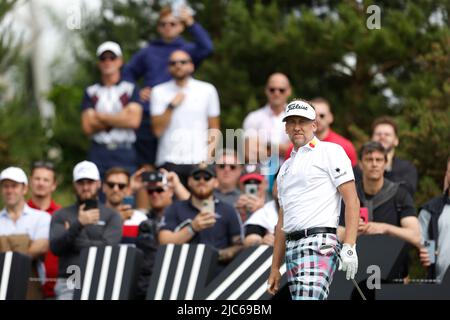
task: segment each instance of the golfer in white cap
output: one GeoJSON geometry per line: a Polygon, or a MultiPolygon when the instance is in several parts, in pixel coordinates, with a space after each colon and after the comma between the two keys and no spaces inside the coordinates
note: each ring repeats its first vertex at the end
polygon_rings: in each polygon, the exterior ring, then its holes
{"type": "Polygon", "coordinates": [[[281,167],[277,178],[280,209],[278,222],[276,228],[274,250],[271,272],[268,281],[268,292],[274,295],[279,289],[281,275],[279,270],[285,258],[289,288],[293,300],[321,300],[327,298],[339,256],[341,257],[340,269],[347,271],[347,279],[354,278],[357,271],[358,262],[355,244],[359,219],[359,202],[356,191],[351,163],[343,148],[337,144],[319,141],[314,135],[317,128],[315,109],[312,104],[304,100],[296,99],[287,105],[284,118],[286,132],[294,146],[291,156],[281,167]],[[342,198],[345,204],[346,232],[342,249],[336,234],[342,198]]]}

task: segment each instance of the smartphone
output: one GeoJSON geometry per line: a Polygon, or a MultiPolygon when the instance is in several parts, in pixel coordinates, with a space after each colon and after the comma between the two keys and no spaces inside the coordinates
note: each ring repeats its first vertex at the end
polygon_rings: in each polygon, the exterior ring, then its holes
{"type": "Polygon", "coordinates": [[[436,245],[435,240],[426,240],[425,242],[424,240],[424,245],[427,249],[431,264],[435,264],[436,262],[436,245]]]}
{"type": "Polygon", "coordinates": [[[252,184],[250,183],[245,185],[245,194],[249,195],[253,195],[256,196],[258,192],[258,185],[256,184],[252,184]]]}
{"type": "Polygon", "coordinates": [[[215,205],[213,200],[203,200],[202,206],[203,212],[209,212],[214,214],[215,212],[215,205]]]}
{"type": "Polygon", "coordinates": [[[135,202],[135,200],[133,196],[126,196],[125,198],[124,196],[122,203],[125,205],[129,205],[133,208],[134,208],[135,202]]]}
{"type": "Polygon", "coordinates": [[[85,205],[84,211],[85,210],[97,209],[98,207],[98,200],[96,199],[89,199],[83,202],[85,205]]]}
{"type": "Polygon", "coordinates": [[[366,225],[367,224],[369,219],[368,218],[368,208],[366,207],[360,207],[360,217],[363,221],[366,225]]]}

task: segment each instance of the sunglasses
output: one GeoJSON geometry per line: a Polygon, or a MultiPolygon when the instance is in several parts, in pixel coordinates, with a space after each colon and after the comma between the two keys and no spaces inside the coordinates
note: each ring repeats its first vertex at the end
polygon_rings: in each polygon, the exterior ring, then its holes
{"type": "Polygon", "coordinates": [[[219,168],[223,170],[224,169],[227,167],[228,167],[232,170],[235,170],[237,167],[237,165],[229,164],[221,164],[217,166],[219,168]]]}
{"type": "Polygon", "coordinates": [[[104,61],[109,60],[113,61],[118,57],[115,55],[101,55],[99,58],[100,61],[104,61]]]}
{"type": "Polygon", "coordinates": [[[117,185],[120,190],[122,190],[127,187],[127,184],[123,183],[106,182],[107,186],[111,189],[114,189],[116,185],[117,185]]]}
{"type": "Polygon", "coordinates": [[[45,168],[54,171],[55,169],[54,164],[52,162],[44,161],[37,161],[32,164],[32,169],[43,168],[45,168]]]}
{"type": "Polygon", "coordinates": [[[185,65],[191,62],[191,60],[172,60],[168,62],[169,66],[174,66],[178,64],[185,65]]]}
{"type": "Polygon", "coordinates": [[[165,189],[161,187],[160,188],[148,189],[147,188],[147,192],[150,196],[151,195],[155,193],[158,193],[159,194],[165,191],[165,189]]]}
{"type": "Polygon", "coordinates": [[[275,93],[277,91],[281,93],[281,94],[285,93],[287,89],[285,88],[279,88],[272,87],[268,88],[268,89],[270,93],[275,93]]]}
{"type": "Polygon", "coordinates": [[[177,22],[160,22],[159,21],[158,26],[163,27],[168,26],[166,25],[173,27],[175,27],[177,24],[177,22]]]}
{"type": "Polygon", "coordinates": [[[196,181],[200,181],[203,177],[203,180],[207,182],[211,180],[212,179],[212,175],[203,173],[197,173],[193,175],[193,179],[196,181]]]}

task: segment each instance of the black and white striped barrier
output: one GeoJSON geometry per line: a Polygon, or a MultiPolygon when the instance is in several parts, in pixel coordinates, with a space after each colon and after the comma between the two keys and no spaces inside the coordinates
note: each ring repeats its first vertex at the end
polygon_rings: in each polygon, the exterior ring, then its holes
{"type": "MultiPolygon", "coordinates": [[[[174,245],[170,244],[159,248],[155,261],[154,270],[150,283],[147,298],[149,300],[252,300],[268,299],[272,298],[267,292],[267,281],[270,271],[272,259],[273,248],[264,245],[248,248],[242,252],[215,277],[218,256],[216,250],[204,245],[174,245]]],[[[284,264],[281,269],[282,279],[281,287],[286,284],[286,268],[284,264]]]]}
{"type": "Polygon", "coordinates": [[[0,300],[22,300],[26,299],[28,284],[28,280],[31,270],[31,258],[23,254],[9,251],[10,252],[0,253],[0,300]]]}
{"type": "Polygon", "coordinates": [[[117,245],[119,246],[92,247],[85,249],[81,252],[80,267],[81,265],[81,288],[76,289],[74,295],[74,300],[128,300],[133,298],[142,261],[142,252],[136,248],[126,245],[117,245]]]}

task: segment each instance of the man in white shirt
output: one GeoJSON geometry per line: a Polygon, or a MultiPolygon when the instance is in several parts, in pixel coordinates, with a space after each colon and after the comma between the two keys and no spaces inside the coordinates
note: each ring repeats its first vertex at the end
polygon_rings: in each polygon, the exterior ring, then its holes
{"type": "Polygon", "coordinates": [[[216,88],[211,84],[191,78],[195,68],[189,53],[181,50],[176,50],[169,57],[169,71],[174,79],[153,87],[151,98],[152,104],[151,111],[154,133],[159,138],[156,165],[177,173],[184,185],[186,185],[188,177],[193,165],[208,160],[208,142],[213,142],[220,127],[219,117],[220,113],[219,99],[216,88]],[[217,129],[211,131],[207,129],[217,129]]]}
{"type": "Polygon", "coordinates": [[[280,210],[276,229],[272,267],[268,282],[268,292],[274,294],[278,291],[281,275],[279,270],[286,254],[286,265],[290,292],[293,300],[311,299],[316,300],[327,298],[332,279],[339,259],[340,263],[339,268],[347,272],[347,279],[354,278],[358,263],[355,244],[359,219],[359,203],[356,191],[351,163],[342,147],[336,144],[319,141],[314,135],[317,129],[316,112],[311,104],[303,100],[294,100],[287,105],[284,119],[286,131],[294,146],[291,156],[281,167],[277,177],[280,210]],[[336,234],[340,214],[341,200],[345,203],[345,219],[347,227],[342,250],[336,234]]]}
{"type": "Polygon", "coordinates": [[[290,82],[287,76],[281,73],[274,73],[268,78],[265,89],[265,93],[267,98],[267,104],[261,108],[248,114],[244,120],[243,124],[243,128],[247,137],[252,137],[257,136],[261,139],[265,139],[269,142],[276,143],[279,149],[277,153],[283,157],[290,145],[290,141],[288,135],[286,134],[283,122],[284,112],[288,99],[292,92],[290,82]]]}

